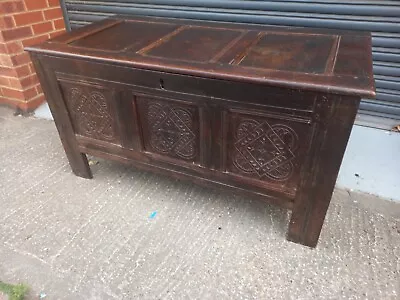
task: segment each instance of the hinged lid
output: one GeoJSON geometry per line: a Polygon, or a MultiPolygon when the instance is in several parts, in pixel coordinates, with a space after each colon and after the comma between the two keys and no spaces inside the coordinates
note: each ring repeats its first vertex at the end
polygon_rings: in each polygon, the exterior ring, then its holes
{"type": "Polygon", "coordinates": [[[369,97],[375,97],[375,90],[372,70],[371,37],[369,33],[359,32],[282,27],[185,20],[141,17],[122,19],[118,17],[104,20],[65,34],[36,46],[27,48],[28,51],[44,53],[50,55],[74,57],[161,71],[228,80],[254,82],[278,86],[369,97]]]}

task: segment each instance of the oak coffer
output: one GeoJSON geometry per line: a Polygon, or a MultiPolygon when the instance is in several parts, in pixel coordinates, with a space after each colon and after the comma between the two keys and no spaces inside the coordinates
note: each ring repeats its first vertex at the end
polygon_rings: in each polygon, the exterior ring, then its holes
{"type": "Polygon", "coordinates": [[[243,193],[250,197],[257,197],[292,210],[288,233],[289,240],[312,247],[316,246],[361,97],[374,97],[375,91],[372,71],[371,38],[369,33],[210,22],[141,17],[126,19],[114,17],[84,27],[27,49],[30,53],[71,167],[76,176],[92,178],[86,154],[133,164],[138,167],[155,171],[201,184],[224,187],[232,193],[243,193]]]}

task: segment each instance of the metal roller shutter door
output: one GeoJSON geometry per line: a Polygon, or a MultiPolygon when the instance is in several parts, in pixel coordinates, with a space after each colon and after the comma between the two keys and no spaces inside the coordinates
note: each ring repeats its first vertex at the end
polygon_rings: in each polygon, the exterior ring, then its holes
{"type": "Polygon", "coordinates": [[[363,100],[360,107],[360,113],[367,115],[381,116],[400,120],[400,1],[340,0],[319,0],[315,1],[299,0],[286,1],[282,0],[258,1],[236,0],[154,0],[150,1],[140,0],[104,0],[100,1],[92,0],[61,0],[68,29],[73,29],[115,14],[160,16],[193,19],[213,20],[291,26],[316,27],[372,31],[373,41],[374,72],[377,90],[377,100],[363,100]]]}

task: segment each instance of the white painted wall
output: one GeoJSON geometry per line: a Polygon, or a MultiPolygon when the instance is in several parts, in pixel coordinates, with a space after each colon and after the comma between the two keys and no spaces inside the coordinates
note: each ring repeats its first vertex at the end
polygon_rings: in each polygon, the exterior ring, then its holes
{"type": "Polygon", "coordinates": [[[354,125],[352,131],[344,157],[337,182],[338,187],[369,193],[400,202],[400,133],[354,125]]]}
{"type": "Polygon", "coordinates": [[[53,118],[49,108],[47,102],[45,102],[39,106],[34,112],[34,116],[38,118],[50,120],[53,120],[53,118]]]}
{"type": "MultiPolygon", "coordinates": [[[[337,182],[338,187],[372,194],[400,202],[400,133],[392,132],[391,131],[355,125],[352,131],[344,157],[337,182]]],[[[35,116],[40,118],[53,119],[46,102],[35,111],[35,116]]]]}

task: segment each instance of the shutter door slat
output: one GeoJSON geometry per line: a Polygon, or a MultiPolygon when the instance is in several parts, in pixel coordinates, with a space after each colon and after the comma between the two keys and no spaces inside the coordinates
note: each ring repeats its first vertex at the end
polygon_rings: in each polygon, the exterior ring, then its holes
{"type": "Polygon", "coordinates": [[[378,101],[364,100],[360,105],[360,110],[361,112],[369,115],[373,115],[389,117],[393,118],[393,115],[399,115],[400,113],[400,105],[393,105],[392,103],[388,103],[382,104],[382,101],[378,101]]]}
{"type": "MultiPolygon", "coordinates": [[[[154,1],[132,0],[119,1],[109,0],[101,1],[67,1],[71,3],[81,4],[91,2],[97,5],[112,6],[152,5],[157,7],[166,6],[191,8],[226,9],[235,9],[241,11],[255,10],[268,11],[295,12],[304,12],[332,14],[353,15],[352,11],[355,7],[347,1],[338,2],[330,1],[323,3],[323,1],[313,1],[315,2],[305,1],[243,1],[199,0],[158,0],[154,1]]],[[[357,6],[357,12],[362,15],[397,17],[400,15],[400,9],[399,5],[400,1],[387,1],[382,4],[382,1],[353,1],[357,6]]]]}
{"type": "Polygon", "coordinates": [[[372,32],[374,69],[377,91],[377,100],[363,100],[360,106],[360,112],[362,113],[400,119],[400,1],[346,0],[292,0],[288,1],[280,0],[259,1],[237,0],[106,0],[99,1],[93,0],[62,0],[68,25],[73,29],[110,16],[115,14],[128,15],[142,15],[239,22],[288,26],[321,27],[335,29],[362,30],[372,32]]]}
{"type": "Polygon", "coordinates": [[[374,32],[373,35],[372,39],[373,43],[374,46],[379,47],[395,48],[396,49],[400,48],[400,37],[394,37],[394,33],[392,36],[393,37],[383,37],[375,36],[378,34],[374,32]]]}
{"type": "Polygon", "coordinates": [[[378,52],[374,51],[373,54],[373,58],[375,61],[379,61],[394,62],[400,63],[400,56],[399,54],[384,52],[378,52]]]}
{"type": "Polygon", "coordinates": [[[400,92],[395,90],[383,89],[377,88],[377,93],[381,99],[385,100],[386,101],[394,103],[400,103],[400,92]]]}
{"type": "Polygon", "coordinates": [[[383,80],[375,80],[376,88],[386,89],[400,91],[400,81],[395,82],[397,81],[383,80]]]}
{"type": "MultiPolygon", "coordinates": [[[[398,66],[394,67],[393,67],[386,65],[376,63],[375,65],[375,62],[373,66],[374,74],[381,75],[391,76],[396,77],[400,76],[400,69],[398,66]]],[[[399,65],[394,63],[393,63],[393,65],[399,65]]],[[[388,64],[390,64],[389,62],[388,64]]]]}

